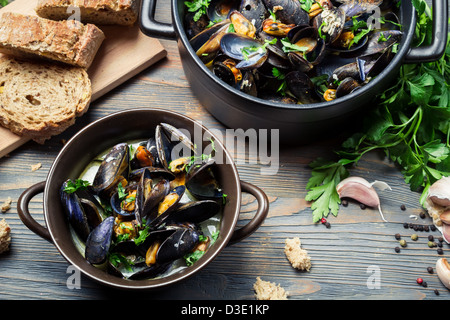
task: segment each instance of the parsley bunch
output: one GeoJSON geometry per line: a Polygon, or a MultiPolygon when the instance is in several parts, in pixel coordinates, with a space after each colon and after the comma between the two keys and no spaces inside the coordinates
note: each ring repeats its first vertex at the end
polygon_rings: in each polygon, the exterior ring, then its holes
{"type": "MultiPolygon", "coordinates": [[[[422,206],[429,186],[442,177],[450,175],[450,44],[448,40],[445,55],[436,62],[403,65],[400,69],[397,82],[378,97],[379,107],[368,115],[361,131],[350,136],[336,153],[339,159],[335,161],[318,159],[309,164],[312,169],[311,176],[306,187],[308,191],[305,200],[312,201],[313,221],[317,222],[323,217],[327,217],[330,212],[337,217],[340,201],[336,188],[337,184],[349,174],[349,167],[356,164],[368,152],[381,149],[399,168],[412,191],[422,192],[420,200],[422,206]]],[[[424,0],[413,0],[418,16],[415,41],[415,46],[431,44],[430,32],[432,25],[429,8],[424,0]]]]}

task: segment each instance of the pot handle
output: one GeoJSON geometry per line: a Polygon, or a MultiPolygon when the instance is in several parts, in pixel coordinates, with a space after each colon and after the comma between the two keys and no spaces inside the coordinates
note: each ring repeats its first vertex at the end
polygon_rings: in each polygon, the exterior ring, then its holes
{"type": "Polygon", "coordinates": [[[140,29],[145,35],[174,40],[176,39],[176,34],[173,25],[169,23],[165,23],[159,22],[155,20],[156,4],[156,0],[142,0],[141,2],[140,21],[140,29]]]}
{"type": "Polygon", "coordinates": [[[40,193],[44,192],[46,182],[42,181],[33,185],[24,191],[21,195],[18,200],[17,206],[18,214],[23,223],[32,231],[43,238],[52,243],[52,239],[48,229],[37,222],[31,215],[28,207],[31,200],[34,196],[40,193]]]}
{"type": "Polygon", "coordinates": [[[411,48],[404,58],[404,63],[415,63],[430,62],[439,60],[445,51],[447,43],[448,29],[448,0],[432,0],[433,34],[432,43],[428,46],[423,46],[415,48],[411,48]]]}
{"type": "Polygon", "coordinates": [[[250,235],[259,228],[265,219],[268,213],[269,209],[269,201],[265,193],[259,188],[247,182],[241,181],[240,182],[242,192],[247,192],[253,195],[257,200],[258,204],[258,208],[253,218],[244,226],[234,231],[234,232],[228,244],[231,245],[242,240],[250,235]]]}

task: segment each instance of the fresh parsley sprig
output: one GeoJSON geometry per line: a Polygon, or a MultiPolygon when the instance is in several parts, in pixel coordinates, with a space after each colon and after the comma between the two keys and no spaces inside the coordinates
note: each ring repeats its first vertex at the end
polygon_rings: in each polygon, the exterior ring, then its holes
{"type": "Polygon", "coordinates": [[[184,3],[186,7],[187,7],[189,12],[195,12],[193,19],[195,22],[199,20],[200,19],[202,15],[207,14],[207,10],[209,6],[211,0],[194,0],[190,1],[185,1],[184,3]]]}

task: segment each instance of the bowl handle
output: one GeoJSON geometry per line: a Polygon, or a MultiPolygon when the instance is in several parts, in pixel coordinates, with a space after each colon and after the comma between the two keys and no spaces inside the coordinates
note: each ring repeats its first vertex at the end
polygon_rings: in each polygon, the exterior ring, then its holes
{"type": "Polygon", "coordinates": [[[141,0],[141,8],[139,21],[140,25],[140,29],[145,35],[150,36],[158,37],[159,38],[176,39],[176,34],[173,25],[169,23],[162,23],[155,20],[156,4],[156,0],[141,0]]]}
{"type": "Polygon", "coordinates": [[[269,201],[265,193],[259,188],[247,182],[241,181],[240,182],[242,192],[247,192],[253,195],[257,200],[258,204],[258,208],[253,218],[244,226],[234,231],[234,232],[228,244],[231,245],[242,240],[250,235],[259,228],[265,219],[268,213],[269,209],[269,201]]]}
{"type": "Polygon", "coordinates": [[[18,200],[17,206],[18,214],[23,223],[32,231],[43,238],[51,242],[52,242],[52,239],[48,229],[37,222],[31,215],[28,207],[30,202],[33,197],[39,193],[43,193],[44,191],[46,182],[43,181],[33,185],[24,191],[21,195],[18,200]]]}
{"type": "MultiPolygon", "coordinates": [[[[411,48],[404,58],[404,63],[415,63],[430,62],[439,60],[445,51],[447,43],[448,29],[448,0],[432,0],[433,34],[432,43],[428,46],[424,46],[413,48],[411,48]]],[[[417,19],[413,19],[414,23],[417,19]]],[[[415,9],[414,12],[416,14],[415,9]]]]}

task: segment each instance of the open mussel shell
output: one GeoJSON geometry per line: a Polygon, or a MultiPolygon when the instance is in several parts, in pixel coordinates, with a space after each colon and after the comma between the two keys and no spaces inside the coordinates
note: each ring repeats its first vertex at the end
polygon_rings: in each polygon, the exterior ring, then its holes
{"type": "Polygon", "coordinates": [[[99,194],[108,192],[114,190],[119,181],[128,175],[129,167],[129,149],[127,143],[121,143],[114,146],[106,155],[104,159],[100,165],[96,174],[93,181],[92,186],[94,191],[99,194]]]}
{"type": "Polygon", "coordinates": [[[185,222],[198,223],[206,220],[212,217],[218,213],[221,209],[221,205],[217,201],[209,200],[202,200],[200,201],[195,201],[189,202],[180,206],[174,211],[172,213],[168,219],[173,222],[185,222]]]}
{"type": "MultiPolygon", "coordinates": [[[[111,196],[110,201],[111,208],[114,214],[124,217],[134,217],[137,210],[137,204],[135,199],[129,198],[121,198],[118,191],[111,196]],[[124,204],[129,201],[129,209],[124,209],[124,204]]],[[[125,193],[135,192],[135,198],[138,197],[137,184],[133,184],[125,187],[124,189],[125,193]]]]}
{"type": "Polygon", "coordinates": [[[230,12],[229,17],[228,17],[233,25],[234,31],[238,34],[254,38],[257,31],[256,27],[254,26],[252,22],[247,19],[242,13],[236,10],[232,10],[234,11],[230,12]]]}
{"type": "Polygon", "coordinates": [[[324,8],[320,14],[316,16],[313,20],[313,25],[316,30],[318,30],[318,33],[321,34],[327,44],[332,43],[340,36],[344,28],[346,16],[344,11],[339,7],[334,7],[332,8],[324,8]]]}
{"type": "Polygon", "coordinates": [[[227,19],[215,24],[209,28],[205,29],[190,40],[190,44],[196,52],[197,56],[205,63],[211,62],[218,53],[220,49],[220,42],[222,38],[227,32],[231,23],[229,19],[227,19]]]}
{"type": "Polygon", "coordinates": [[[260,67],[264,63],[268,56],[268,52],[263,46],[260,42],[252,38],[236,34],[237,33],[228,33],[221,38],[220,44],[222,52],[226,55],[232,58],[240,61],[236,66],[236,68],[241,69],[252,69],[260,67]]]}
{"type": "Polygon", "coordinates": [[[145,189],[145,187],[142,183],[139,187],[138,192],[138,211],[136,214],[136,219],[138,223],[142,223],[142,219],[147,217],[159,204],[163,200],[165,196],[167,196],[170,190],[170,181],[163,179],[161,179],[152,187],[150,191],[146,192],[140,189],[145,189]]]}
{"type": "Polygon", "coordinates": [[[111,216],[107,218],[90,233],[86,241],[85,257],[88,262],[95,265],[105,263],[111,243],[113,231],[114,221],[115,217],[111,216]]]}
{"type": "Polygon", "coordinates": [[[231,86],[235,86],[238,82],[242,80],[242,74],[241,70],[237,69],[236,66],[237,62],[233,59],[227,56],[222,54],[217,56],[214,60],[212,67],[212,72],[219,78],[231,86]]]}
{"type": "Polygon", "coordinates": [[[222,201],[224,196],[222,191],[219,186],[218,182],[214,176],[213,167],[210,167],[197,173],[191,178],[186,182],[186,187],[189,192],[197,199],[202,200],[218,200],[222,201]]]}
{"type": "Polygon", "coordinates": [[[162,165],[166,170],[170,171],[169,165],[172,160],[177,159],[184,157],[189,157],[197,153],[195,146],[188,136],[187,136],[182,132],[178,129],[168,124],[162,123],[157,126],[155,132],[156,145],[159,159],[162,165]]]}
{"type": "Polygon", "coordinates": [[[153,209],[148,215],[147,218],[148,218],[147,225],[153,228],[157,228],[159,226],[168,218],[170,214],[177,206],[184,194],[186,189],[186,185],[181,185],[174,188],[159,202],[158,206],[153,209]]]}
{"type": "Polygon", "coordinates": [[[231,12],[238,9],[239,4],[237,1],[233,0],[211,0],[208,6],[207,13],[207,15],[210,21],[221,21],[226,20],[230,13],[231,12]]]}
{"type": "Polygon", "coordinates": [[[263,0],[263,1],[267,8],[273,12],[276,11],[276,15],[279,20],[283,23],[288,24],[296,24],[294,25],[309,24],[309,16],[307,12],[301,8],[301,3],[297,0],[263,0]],[[278,11],[274,10],[274,6],[276,8],[284,8],[278,11]]]}

